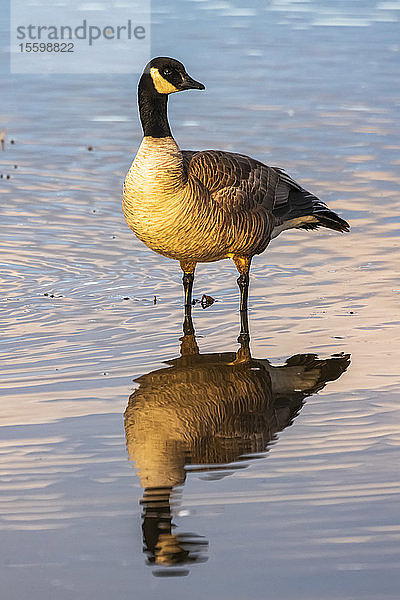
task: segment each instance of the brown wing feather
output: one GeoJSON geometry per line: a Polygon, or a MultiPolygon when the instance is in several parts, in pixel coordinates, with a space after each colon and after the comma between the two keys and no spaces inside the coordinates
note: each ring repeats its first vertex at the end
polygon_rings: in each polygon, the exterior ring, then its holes
{"type": "Polygon", "coordinates": [[[227,242],[226,246],[230,255],[247,257],[263,252],[272,238],[287,228],[314,228],[321,226],[340,231],[348,231],[349,225],[315,196],[304,189],[284,171],[277,167],[270,167],[256,160],[244,155],[220,151],[208,150],[199,152],[189,151],[183,152],[187,175],[187,181],[204,207],[204,215],[211,207],[217,227],[227,242]]]}
{"type": "Polygon", "coordinates": [[[188,182],[199,185],[203,190],[203,201],[211,202],[216,207],[225,215],[224,224],[230,230],[230,235],[235,238],[234,246],[247,254],[261,253],[269,243],[276,221],[273,209],[277,200],[286,201],[289,195],[290,187],[286,180],[281,180],[279,171],[245,155],[213,150],[205,151],[182,151],[188,182]]]}
{"type": "Polygon", "coordinates": [[[261,162],[245,155],[228,152],[211,150],[203,151],[188,151],[182,152],[188,178],[196,178],[209,191],[213,198],[225,206],[228,211],[252,210],[256,205],[261,205],[268,211],[272,213],[279,204],[287,202],[289,194],[292,189],[302,190],[301,186],[280,168],[268,166],[261,162]]]}

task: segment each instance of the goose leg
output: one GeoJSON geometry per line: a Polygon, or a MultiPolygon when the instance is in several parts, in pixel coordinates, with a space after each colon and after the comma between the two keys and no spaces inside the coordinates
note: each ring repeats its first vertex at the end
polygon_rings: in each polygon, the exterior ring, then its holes
{"type": "Polygon", "coordinates": [[[180,338],[181,343],[180,352],[182,357],[197,355],[199,354],[199,349],[196,340],[194,326],[192,321],[191,308],[192,307],[191,300],[191,289],[193,282],[193,273],[190,283],[190,277],[188,282],[185,284],[185,274],[184,272],[183,282],[184,280],[185,300],[185,316],[183,324],[183,337],[180,338]],[[187,295],[190,303],[186,304],[187,295]]]}
{"type": "Polygon", "coordinates": [[[191,316],[192,304],[192,291],[194,278],[194,274],[196,263],[192,262],[181,262],[181,268],[183,272],[183,279],[182,279],[184,290],[184,295],[185,317],[184,321],[183,328],[184,335],[194,335],[194,330],[191,316]]]}
{"type": "Polygon", "coordinates": [[[234,257],[233,260],[239,273],[239,277],[237,281],[240,291],[240,317],[241,325],[240,334],[237,341],[243,346],[248,346],[250,341],[248,318],[248,312],[247,308],[248,302],[249,274],[251,258],[243,257],[234,257]]]}
{"type": "Polygon", "coordinates": [[[194,331],[191,314],[192,308],[192,292],[194,276],[194,273],[188,273],[184,272],[182,281],[183,281],[184,290],[185,310],[185,315],[183,327],[184,335],[194,334],[194,331]]]}
{"type": "Polygon", "coordinates": [[[240,290],[241,294],[240,307],[240,314],[241,326],[240,335],[238,340],[240,344],[244,339],[249,340],[250,338],[249,332],[248,315],[248,311],[247,304],[248,296],[249,276],[241,275],[237,280],[240,290]]]}

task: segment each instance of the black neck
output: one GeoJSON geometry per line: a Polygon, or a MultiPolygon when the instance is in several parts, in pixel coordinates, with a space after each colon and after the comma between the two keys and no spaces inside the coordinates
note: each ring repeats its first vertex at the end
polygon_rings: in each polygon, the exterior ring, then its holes
{"type": "Polygon", "coordinates": [[[153,83],[149,74],[143,74],[140,80],[138,90],[139,112],[144,135],[159,138],[172,136],[167,117],[167,105],[168,95],[158,93],[155,89],[153,83]]]}

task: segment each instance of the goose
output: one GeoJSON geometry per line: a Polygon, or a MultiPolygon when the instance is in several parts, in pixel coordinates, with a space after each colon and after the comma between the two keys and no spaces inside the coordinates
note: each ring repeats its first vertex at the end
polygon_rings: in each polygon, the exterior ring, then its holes
{"type": "Polygon", "coordinates": [[[232,258],[239,274],[241,330],[238,340],[240,344],[249,339],[247,312],[249,275],[252,258],[266,249],[271,239],[288,229],[315,229],[320,226],[340,232],[349,231],[349,225],[323,202],[296,182],[281,168],[269,166],[247,155],[217,150],[181,150],[171,133],[167,113],[168,95],[189,89],[204,90],[206,86],[190,77],[181,61],[167,57],[156,57],[146,65],[138,85],[138,100],[143,139],[125,179],[123,189],[123,211],[126,222],[135,235],[151,249],[159,254],[178,261],[183,272],[183,279],[186,326],[185,333],[189,333],[193,283],[196,264],[232,258]]]}

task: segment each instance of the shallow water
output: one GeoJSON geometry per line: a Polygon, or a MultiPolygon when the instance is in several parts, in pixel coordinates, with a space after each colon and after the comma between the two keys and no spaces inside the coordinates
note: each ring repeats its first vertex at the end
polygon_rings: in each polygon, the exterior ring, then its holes
{"type": "Polygon", "coordinates": [[[6,227],[0,241],[2,300],[1,372],[5,391],[1,404],[1,579],[7,600],[132,597],[261,599],[398,599],[400,422],[399,395],[399,164],[399,2],[307,2],[281,1],[247,3],[203,1],[169,3],[153,0],[152,55],[169,54],[183,60],[192,76],[206,84],[207,92],[176,95],[170,102],[171,125],[181,147],[235,149],[284,168],[352,223],[350,235],[324,231],[284,233],[252,266],[250,313],[253,356],[258,360],[245,372],[229,364],[235,351],[239,320],[235,269],[229,260],[197,268],[194,297],[210,294],[218,301],[205,310],[196,303],[193,314],[201,356],[166,365],[179,356],[182,314],[180,274],[175,263],[148,251],[128,230],[120,211],[121,182],[141,137],[135,109],[136,78],[102,77],[8,77],[10,95],[2,106],[0,121],[7,133],[5,150],[0,155],[1,221],[6,227]],[[148,436],[142,455],[134,428],[147,420],[165,425],[148,436]],[[160,488],[159,502],[145,494],[130,458],[136,460],[143,485],[160,488]],[[139,399],[155,397],[156,406],[141,415],[139,399]],[[336,358],[336,363],[318,363],[311,355],[336,358]],[[181,376],[195,385],[182,387],[181,376]],[[302,375],[294,379],[290,364],[302,375]],[[244,389],[239,401],[233,391],[244,389]]]}

